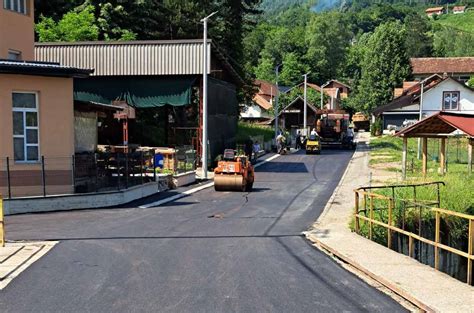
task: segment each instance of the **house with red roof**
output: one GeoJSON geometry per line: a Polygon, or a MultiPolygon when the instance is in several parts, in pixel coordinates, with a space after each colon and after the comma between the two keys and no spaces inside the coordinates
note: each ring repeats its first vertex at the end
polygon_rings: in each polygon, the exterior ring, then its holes
{"type": "Polygon", "coordinates": [[[449,57],[445,58],[411,58],[410,61],[414,78],[418,81],[422,80],[434,74],[450,76],[462,82],[467,82],[474,74],[474,57],[449,57]]]}
{"type": "Polygon", "coordinates": [[[436,15],[437,16],[444,14],[445,13],[444,9],[445,11],[444,7],[433,7],[425,10],[425,12],[428,17],[432,17],[436,15]]]}
{"type": "Polygon", "coordinates": [[[454,14],[460,14],[465,13],[467,6],[454,6],[453,11],[454,14]]]}
{"type": "Polygon", "coordinates": [[[458,80],[448,76],[443,77],[439,75],[435,74],[422,81],[414,82],[407,82],[401,92],[396,90],[399,94],[389,103],[376,108],[373,112],[374,117],[382,117],[384,130],[390,125],[398,127],[403,127],[405,122],[419,120],[420,116],[420,103],[422,117],[427,117],[440,112],[451,112],[474,115],[474,90],[458,80]]]}
{"type": "Polygon", "coordinates": [[[253,103],[250,105],[245,105],[241,107],[241,111],[240,116],[243,120],[257,122],[267,121],[271,119],[270,111],[273,106],[273,101],[275,100],[275,96],[277,92],[277,86],[270,82],[262,80],[256,80],[255,84],[258,89],[253,98],[253,103]]]}

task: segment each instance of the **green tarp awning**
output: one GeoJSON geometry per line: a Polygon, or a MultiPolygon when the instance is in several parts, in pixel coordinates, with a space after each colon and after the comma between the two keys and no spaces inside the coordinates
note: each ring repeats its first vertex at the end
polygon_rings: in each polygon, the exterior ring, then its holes
{"type": "Polygon", "coordinates": [[[192,88],[196,79],[193,77],[175,78],[156,78],[130,77],[93,77],[86,79],[76,79],[74,82],[74,100],[87,102],[110,103],[116,100],[126,101],[130,105],[137,108],[145,108],[160,107],[165,105],[182,106],[191,104],[192,88]]]}

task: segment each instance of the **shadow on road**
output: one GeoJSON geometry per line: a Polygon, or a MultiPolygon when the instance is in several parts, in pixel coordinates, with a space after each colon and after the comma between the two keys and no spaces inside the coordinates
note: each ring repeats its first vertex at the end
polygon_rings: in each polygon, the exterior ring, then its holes
{"type": "Polygon", "coordinates": [[[264,165],[258,168],[257,172],[268,172],[289,173],[308,173],[308,170],[304,162],[278,162],[272,161],[274,162],[264,164],[264,165]]]}

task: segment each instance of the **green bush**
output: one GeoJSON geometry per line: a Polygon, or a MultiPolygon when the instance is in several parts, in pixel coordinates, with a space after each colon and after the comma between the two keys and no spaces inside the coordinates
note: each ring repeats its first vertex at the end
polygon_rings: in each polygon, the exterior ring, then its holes
{"type": "Polygon", "coordinates": [[[246,140],[247,140],[251,137],[258,136],[263,136],[265,141],[271,140],[274,136],[274,131],[270,126],[265,126],[249,123],[243,122],[239,122],[238,124],[237,139],[236,137],[237,144],[244,144],[246,140]]]}

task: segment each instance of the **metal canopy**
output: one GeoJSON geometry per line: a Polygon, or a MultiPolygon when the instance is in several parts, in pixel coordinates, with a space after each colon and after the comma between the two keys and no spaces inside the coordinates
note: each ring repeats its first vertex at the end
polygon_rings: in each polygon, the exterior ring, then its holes
{"type": "Polygon", "coordinates": [[[192,88],[197,78],[191,76],[183,77],[164,78],[154,77],[128,77],[95,77],[85,80],[79,80],[75,81],[74,92],[74,99],[77,101],[102,103],[109,104],[113,101],[121,100],[136,108],[143,108],[160,107],[165,105],[178,106],[182,106],[191,104],[192,88]]]}

